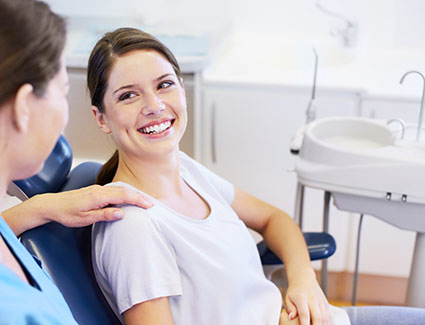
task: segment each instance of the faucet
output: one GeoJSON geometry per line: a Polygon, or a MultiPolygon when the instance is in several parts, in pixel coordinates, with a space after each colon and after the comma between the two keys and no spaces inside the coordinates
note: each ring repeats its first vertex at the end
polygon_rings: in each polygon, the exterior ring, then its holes
{"type": "Polygon", "coordinates": [[[423,113],[424,108],[425,92],[425,78],[423,74],[417,71],[413,70],[405,73],[402,77],[400,81],[400,84],[402,84],[406,76],[412,73],[415,73],[420,75],[423,80],[423,86],[421,102],[419,118],[417,131],[416,140],[418,141],[420,138],[421,133],[422,129],[423,113]]]}
{"type": "Polygon", "coordinates": [[[350,47],[354,47],[356,43],[357,39],[357,35],[358,25],[356,21],[349,19],[343,15],[332,11],[324,7],[320,2],[320,0],[316,0],[316,7],[321,11],[326,14],[343,21],[345,26],[335,31],[331,31],[331,35],[338,38],[343,46],[348,48],[350,47]]]}

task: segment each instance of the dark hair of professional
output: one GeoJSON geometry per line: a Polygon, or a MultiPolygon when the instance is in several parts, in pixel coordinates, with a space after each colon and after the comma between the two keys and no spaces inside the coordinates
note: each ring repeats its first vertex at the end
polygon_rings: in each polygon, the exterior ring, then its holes
{"type": "Polygon", "coordinates": [[[35,94],[41,98],[44,94],[48,83],[60,69],[60,60],[66,41],[66,24],[63,18],[52,12],[46,3],[33,0],[0,0],[0,105],[13,97],[21,86],[28,83],[33,86],[35,94]]]}
{"type": "MultiPolygon", "coordinates": [[[[92,105],[96,106],[101,113],[105,112],[104,101],[104,97],[108,84],[108,80],[110,73],[117,58],[132,51],[139,50],[153,50],[163,55],[171,65],[179,80],[183,80],[180,68],[176,59],[170,50],[154,36],[135,28],[120,28],[112,32],[106,33],[96,44],[92,51],[89,59],[87,79],[92,105]]],[[[102,185],[109,183],[113,180],[117,169],[119,159],[117,150],[113,155],[102,167],[96,179],[96,183],[102,185]]]]}

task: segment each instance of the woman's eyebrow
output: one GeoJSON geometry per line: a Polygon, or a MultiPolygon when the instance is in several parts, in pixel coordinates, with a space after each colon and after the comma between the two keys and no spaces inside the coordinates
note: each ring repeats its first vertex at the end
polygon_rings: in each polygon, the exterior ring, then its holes
{"type": "Polygon", "coordinates": [[[136,85],[132,84],[130,85],[126,85],[119,88],[114,91],[113,90],[113,95],[121,90],[126,89],[130,89],[134,87],[136,85]]]}
{"type": "MultiPolygon", "coordinates": [[[[113,90],[113,95],[121,90],[126,89],[130,89],[136,86],[133,84],[129,84],[131,85],[126,85],[119,88],[114,91],[113,90]]],[[[155,81],[159,81],[166,77],[170,76],[174,76],[174,74],[172,73],[166,73],[162,75],[155,79],[155,81]]]]}
{"type": "Polygon", "coordinates": [[[166,73],[162,75],[155,80],[158,81],[159,81],[164,78],[170,76],[174,76],[174,74],[170,73],[166,73]]]}

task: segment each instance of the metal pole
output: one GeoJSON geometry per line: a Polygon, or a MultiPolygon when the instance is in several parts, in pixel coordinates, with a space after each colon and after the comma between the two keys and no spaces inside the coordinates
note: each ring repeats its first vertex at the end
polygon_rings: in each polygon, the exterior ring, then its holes
{"type": "MultiPolygon", "coordinates": [[[[323,220],[323,231],[327,233],[329,232],[329,207],[330,203],[331,193],[327,191],[325,191],[324,195],[324,199],[323,220]]],[[[328,273],[328,266],[327,259],[323,259],[322,261],[321,276],[321,286],[323,291],[325,295],[327,295],[328,273]]]]}
{"type": "Polygon", "coordinates": [[[298,181],[297,185],[295,202],[294,221],[297,223],[301,230],[302,230],[303,222],[303,214],[304,194],[304,185],[303,185],[299,182],[298,181]]]}

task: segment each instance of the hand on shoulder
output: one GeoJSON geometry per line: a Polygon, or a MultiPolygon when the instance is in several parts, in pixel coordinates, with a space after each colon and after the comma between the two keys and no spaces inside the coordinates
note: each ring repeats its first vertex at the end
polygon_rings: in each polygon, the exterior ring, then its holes
{"type": "Polygon", "coordinates": [[[111,221],[121,219],[123,215],[122,209],[112,206],[125,204],[134,205],[147,209],[153,206],[153,204],[148,197],[134,190],[120,186],[108,186],[92,185],[92,186],[70,191],[37,195],[30,199],[1,213],[3,217],[12,229],[17,235],[27,230],[51,221],[57,222],[69,227],[81,227],[89,225],[99,221],[111,221]]]}

